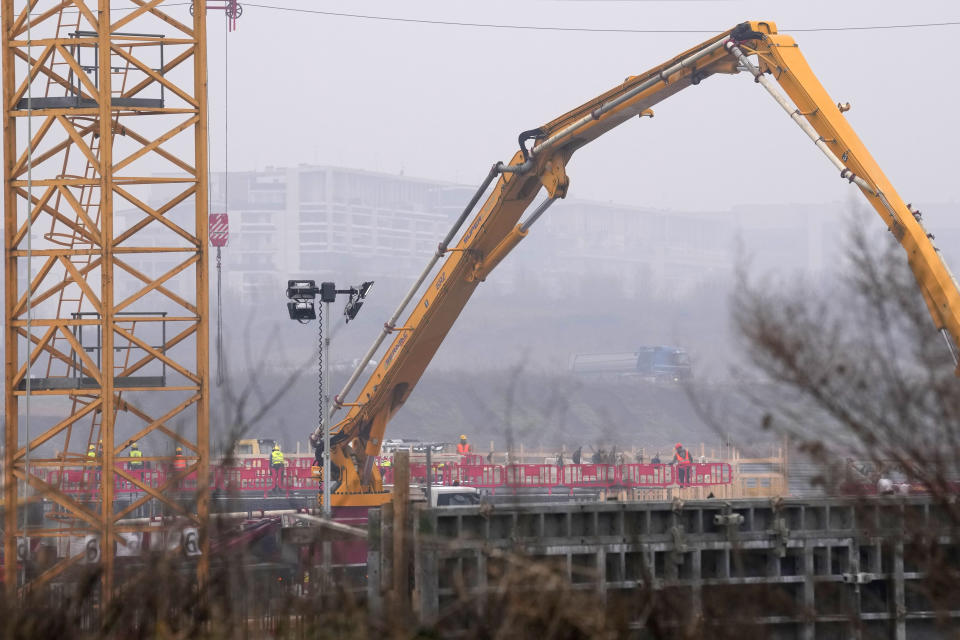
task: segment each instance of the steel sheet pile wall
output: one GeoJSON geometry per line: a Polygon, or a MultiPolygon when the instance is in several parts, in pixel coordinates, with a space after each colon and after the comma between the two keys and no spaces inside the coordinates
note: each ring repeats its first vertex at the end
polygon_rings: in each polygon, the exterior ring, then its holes
{"type": "MultiPolygon", "coordinates": [[[[932,557],[956,566],[955,526],[945,508],[926,497],[853,501],[847,499],[703,501],[683,503],[617,503],[464,507],[421,510],[413,519],[415,592],[423,621],[435,621],[446,605],[467,593],[477,600],[478,612],[496,583],[505,553],[543,560],[566,575],[574,588],[595,591],[608,603],[633,598],[648,586],[669,596],[686,620],[748,614],[748,623],[763,625],[765,637],[814,638],[837,637],[940,637],[960,614],[960,599],[954,596],[931,602],[924,566],[932,557]],[[762,594],[764,605],[752,611],[750,604],[762,594]]],[[[389,566],[390,532],[381,530],[372,545],[371,565],[389,566]]]]}

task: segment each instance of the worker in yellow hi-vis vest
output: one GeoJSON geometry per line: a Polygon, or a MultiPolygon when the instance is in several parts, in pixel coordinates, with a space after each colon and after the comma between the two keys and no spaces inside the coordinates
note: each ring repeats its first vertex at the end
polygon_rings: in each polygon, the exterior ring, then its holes
{"type": "Polygon", "coordinates": [[[271,452],[270,461],[271,459],[271,472],[273,483],[273,488],[276,489],[280,488],[282,482],[285,463],[283,454],[278,444],[275,443],[271,452]]]}
{"type": "Polygon", "coordinates": [[[142,459],[143,455],[136,442],[132,442],[130,446],[131,449],[129,455],[131,459],[129,463],[129,469],[132,470],[139,471],[143,470],[144,463],[142,459]]]}

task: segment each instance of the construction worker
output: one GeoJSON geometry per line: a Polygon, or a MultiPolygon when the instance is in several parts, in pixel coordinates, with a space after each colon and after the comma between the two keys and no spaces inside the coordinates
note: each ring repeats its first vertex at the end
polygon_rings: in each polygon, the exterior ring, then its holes
{"type": "Polygon", "coordinates": [[[176,470],[182,470],[187,468],[187,462],[183,456],[183,452],[182,448],[178,446],[175,450],[175,456],[173,464],[173,468],[176,470]]]}
{"type": "Polygon", "coordinates": [[[457,453],[461,455],[467,455],[471,453],[471,445],[467,441],[467,435],[461,435],[459,443],[457,445],[457,453]]]}
{"type": "Polygon", "coordinates": [[[138,471],[143,469],[143,459],[142,461],[143,453],[139,448],[137,442],[130,443],[131,444],[129,469],[138,471]]]}
{"type": "Polygon", "coordinates": [[[88,447],[87,458],[95,460],[97,457],[96,447],[95,445],[91,443],[88,447]]]}
{"type": "Polygon", "coordinates": [[[684,448],[680,442],[675,445],[675,454],[672,463],[677,465],[677,479],[681,488],[689,487],[689,476],[692,463],[691,457],[689,451],[684,448]]]}
{"type": "Polygon", "coordinates": [[[661,464],[660,453],[661,452],[657,451],[654,456],[651,460],[651,464],[655,464],[657,465],[661,464]]]}
{"type": "Polygon", "coordinates": [[[284,466],[285,466],[283,454],[279,446],[279,444],[275,443],[272,449],[270,458],[271,466],[271,474],[274,488],[280,488],[280,484],[283,476],[284,466]]]}

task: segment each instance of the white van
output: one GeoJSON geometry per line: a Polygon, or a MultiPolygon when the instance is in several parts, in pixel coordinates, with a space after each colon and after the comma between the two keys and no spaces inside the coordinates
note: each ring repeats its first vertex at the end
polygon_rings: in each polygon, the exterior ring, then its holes
{"type": "Polygon", "coordinates": [[[457,486],[433,486],[431,489],[431,507],[464,506],[470,506],[480,504],[480,495],[478,489],[473,487],[457,486]]]}

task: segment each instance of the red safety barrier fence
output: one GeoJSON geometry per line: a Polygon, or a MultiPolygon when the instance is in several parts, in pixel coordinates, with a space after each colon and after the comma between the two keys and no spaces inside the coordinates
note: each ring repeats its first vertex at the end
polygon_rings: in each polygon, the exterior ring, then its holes
{"type": "Polygon", "coordinates": [[[546,488],[550,489],[559,485],[561,478],[560,467],[549,464],[514,464],[505,466],[505,484],[510,487],[517,488],[527,487],[532,488],[546,488]]]}
{"type": "Polygon", "coordinates": [[[732,471],[731,466],[727,463],[696,463],[692,465],[692,475],[688,480],[690,485],[697,486],[707,486],[729,484],[732,480],[732,471]]]}
{"type": "Polygon", "coordinates": [[[618,484],[617,466],[613,465],[599,464],[581,464],[579,465],[567,465],[563,467],[563,471],[561,484],[570,488],[579,487],[591,487],[608,488],[618,484]]]}
{"type": "Polygon", "coordinates": [[[293,468],[302,469],[304,468],[309,469],[313,466],[315,459],[313,456],[302,456],[300,457],[287,457],[285,461],[287,469],[293,468]]]}
{"type": "MultiPolygon", "coordinates": [[[[152,488],[161,488],[166,481],[166,475],[162,470],[133,470],[125,472],[132,477],[138,480],[143,484],[152,488]]],[[[135,484],[121,477],[117,476],[115,479],[115,494],[126,493],[134,493],[143,492],[144,490],[135,484]]]]}
{"type": "MultiPolygon", "coordinates": [[[[546,489],[551,492],[555,488],[607,488],[618,487],[641,488],[664,488],[678,484],[677,469],[674,465],[634,464],[615,465],[597,464],[567,465],[562,467],[550,464],[476,465],[457,465],[437,463],[433,466],[433,482],[438,485],[460,485],[494,490],[501,487],[546,489]]],[[[230,492],[267,494],[274,490],[286,493],[318,490],[318,483],[312,472],[313,457],[288,458],[288,464],[279,476],[275,476],[269,464],[259,459],[250,459],[241,466],[212,468],[209,487],[213,490],[230,492]]],[[[95,468],[62,470],[38,468],[31,473],[68,494],[93,495],[100,492],[101,472],[95,468]]],[[[690,473],[686,486],[708,486],[730,484],[733,479],[731,466],[726,463],[695,463],[689,466],[690,473]]],[[[175,471],[171,469],[154,468],[124,471],[152,488],[161,488],[175,471]]],[[[143,493],[142,487],[117,475],[114,490],[116,495],[143,493]]],[[[182,479],[173,487],[173,491],[190,492],[197,490],[197,477],[195,471],[182,479]]],[[[422,483],[426,482],[426,465],[422,463],[411,464],[411,480],[422,483]]],[[[393,466],[379,467],[384,484],[393,484],[393,466]]]]}
{"type": "MultiPolygon", "coordinates": [[[[76,493],[83,494],[100,493],[101,472],[97,469],[66,469],[61,472],[57,470],[39,469],[32,473],[49,484],[60,487],[65,493],[76,493]]],[[[164,470],[150,469],[148,470],[123,470],[131,477],[152,488],[161,488],[167,480],[167,474],[164,470]]],[[[117,474],[114,479],[114,491],[115,495],[143,492],[142,488],[133,482],[117,474]]],[[[186,483],[188,487],[192,484],[195,490],[195,474],[191,474],[190,481],[186,483]]]]}
{"type": "Polygon", "coordinates": [[[197,490],[197,472],[192,472],[178,481],[176,490],[192,492],[197,490]]]}
{"type": "Polygon", "coordinates": [[[235,491],[239,491],[245,480],[243,476],[244,468],[231,467],[229,468],[221,468],[217,478],[215,488],[221,490],[230,492],[235,491]]]}
{"type": "Polygon", "coordinates": [[[240,461],[243,467],[247,469],[265,469],[269,468],[269,458],[245,458],[240,461]]]}
{"type": "MultiPolygon", "coordinates": [[[[433,472],[432,479],[433,483],[439,485],[446,484],[446,470],[453,466],[458,466],[445,463],[432,463],[433,472]]],[[[426,483],[426,463],[410,463],[410,480],[416,483],[426,483]]],[[[380,457],[377,463],[381,474],[381,479],[384,484],[393,484],[394,480],[393,465],[383,466],[380,462],[380,457]]]]}
{"type": "Polygon", "coordinates": [[[244,468],[236,471],[240,472],[234,477],[235,484],[225,489],[229,491],[238,492],[254,492],[266,494],[275,487],[275,481],[271,474],[269,469],[253,468],[244,468]]]}
{"type": "Polygon", "coordinates": [[[286,468],[280,483],[280,487],[284,492],[317,490],[319,485],[317,479],[312,476],[312,471],[311,466],[303,467],[286,468]]]}
{"type": "Polygon", "coordinates": [[[626,487],[666,487],[674,482],[674,474],[672,465],[636,464],[625,464],[619,466],[619,485],[626,487]]]}
{"type": "Polygon", "coordinates": [[[459,465],[446,468],[444,474],[444,484],[451,485],[457,484],[470,487],[495,489],[504,486],[505,480],[504,467],[497,465],[473,465],[467,466],[459,465]]]}
{"type": "MultiPolygon", "coordinates": [[[[411,481],[414,481],[426,483],[426,463],[410,463],[410,477],[411,481]]],[[[432,478],[435,483],[439,483],[441,478],[443,477],[443,469],[447,466],[443,463],[432,463],[431,466],[433,470],[432,478]]],[[[392,470],[392,466],[388,468],[392,470]]]]}

